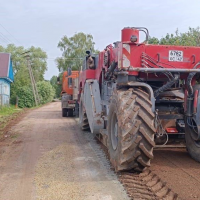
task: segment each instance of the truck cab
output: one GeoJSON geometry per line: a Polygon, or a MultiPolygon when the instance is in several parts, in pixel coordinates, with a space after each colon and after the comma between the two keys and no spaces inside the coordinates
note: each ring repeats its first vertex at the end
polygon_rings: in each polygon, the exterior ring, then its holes
{"type": "Polygon", "coordinates": [[[62,86],[61,98],[62,116],[65,117],[69,116],[71,117],[74,115],[75,107],[77,103],[78,97],[78,85],[79,71],[74,71],[68,70],[63,73],[62,86]]]}

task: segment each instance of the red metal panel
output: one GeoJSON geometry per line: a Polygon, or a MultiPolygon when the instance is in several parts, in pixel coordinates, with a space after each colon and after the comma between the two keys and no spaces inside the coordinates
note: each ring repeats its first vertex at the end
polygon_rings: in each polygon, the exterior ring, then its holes
{"type": "MultiPolygon", "coordinates": [[[[117,44],[115,48],[110,45],[107,46],[106,51],[109,51],[110,55],[110,61],[109,66],[113,61],[118,62],[118,68],[121,69],[125,68],[127,69],[132,66],[133,67],[144,67],[142,64],[142,55],[145,54],[149,56],[154,59],[154,64],[148,63],[146,64],[151,65],[146,67],[152,67],[157,68],[158,63],[161,67],[167,68],[188,69],[192,69],[196,63],[200,61],[200,47],[171,46],[173,45],[153,45],[133,43],[130,40],[131,36],[133,35],[137,36],[139,42],[139,31],[134,29],[128,28],[122,29],[122,34],[121,39],[123,40],[117,44]],[[175,61],[176,60],[170,61],[171,51],[177,51],[182,54],[181,60],[175,61]]],[[[90,79],[97,79],[100,83],[101,79],[102,67],[106,72],[108,66],[104,66],[104,58],[105,50],[99,53],[99,62],[96,70],[89,70],[83,71],[80,80],[80,84],[83,89],[85,80],[90,79]]],[[[132,71],[128,73],[131,75],[138,76],[144,78],[148,76],[149,79],[160,79],[164,81],[166,77],[163,75],[151,73],[148,74],[144,73],[140,73],[132,71]]],[[[182,74],[180,79],[186,78],[188,74],[182,74]]]]}
{"type": "MultiPolygon", "coordinates": [[[[142,52],[146,51],[145,50],[145,46],[146,45],[142,44],[139,46],[137,46],[132,44],[131,47],[131,52],[130,65],[134,67],[141,67],[141,58],[142,52]]],[[[135,73],[131,73],[131,75],[138,75],[138,72],[133,72],[135,73]]]]}
{"type": "Polygon", "coordinates": [[[91,79],[95,79],[95,74],[96,70],[88,69],[81,72],[81,79],[80,86],[81,84],[83,90],[85,83],[86,80],[91,79]]]}
{"type": "Polygon", "coordinates": [[[130,28],[124,28],[121,33],[122,39],[121,37],[121,41],[124,43],[128,43],[127,42],[129,43],[131,38],[132,35],[133,37],[133,35],[137,37],[138,38],[137,42],[139,42],[139,30],[130,28]]]}
{"type": "Polygon", "coordinates": [[[200,48],[198,47],[186,47],[182,46],[162,45],[145,45],[145,53],[147,54],[156,60],[158,60],[158,53],[160,57],[160,62],[170,64],[163,67],[168,68],[174,68],[171,66],[168,65],[172,65],[176,68],[185,69],[189,69],[193,68],[196,63],[200,61],[200,48]],[[180,60],[179,62],[175,61],[169,61],[169,51],[171,50],[175,50],[182,51],[183,53],[183,59],[182,63],[180,60]]]}
{"type": "Polygon", "coordinates": [[[105,68],[104,63],[104,55],[105,51],[103,51],[99,53],[99,54],[98,66],[96,66],[95,75],[95,79],[98,79],[96,80],[101,81],[101,78],[102,68],[105,68]]]}

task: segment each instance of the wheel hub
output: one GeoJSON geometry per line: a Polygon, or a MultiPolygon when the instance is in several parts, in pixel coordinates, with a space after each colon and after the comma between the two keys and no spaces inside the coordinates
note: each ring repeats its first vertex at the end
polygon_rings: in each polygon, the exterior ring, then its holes
{"type": "Polygon", "coordinates": [[[111,141],[113,149],[114,150],[116,150],[118,145],[118,123],[116,115],[113,117],[112,126],[111,137],[111,141]]]}

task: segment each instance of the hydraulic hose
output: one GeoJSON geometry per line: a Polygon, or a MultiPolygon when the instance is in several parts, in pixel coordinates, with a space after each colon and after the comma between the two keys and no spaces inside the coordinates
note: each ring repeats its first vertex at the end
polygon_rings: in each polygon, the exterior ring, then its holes
{"type": "MultiPolygon", "coordinates": [[[[193,101],[193,95],[194,93],[193,88],[191,83],[193,78],[196,74],[196,72],[191,72],[188,76],[186,83],[188,91],[188,95],[186,103],[186,112],[185,112],[187,117],[192,117],[193,113],[193,105],[192,107],[193,101]]],[[[194,67],[193,69],[196,69],[200,64],[200,62],[198,62],[194,67]]],[[[187,119],[190,120],[192,119],[187,119]]],[[[187,122],[189,125],[188,121],[187,122]]]]}
{"type": "Polygon", "coordinates": [[[178,81],[180,76],[177,74],[175,74],[175,77],[170,81],[169,81],[164,85],[155,91],[154,94],[155,98],[159,96],[159,94],[165,91],[170,88],[178,81]]]}
{"type": "MultiPolygon", "coordinates": [[[[188,76],[186,83],[188,87],[188,95],[190,98],[193,94],[193,88],[191,84],[193,78],[196,74],[196,72],[191,72],[188,76]]],[[[196,69],[200,64],[200,62],[198,62],[194,67],[193,69],[196,69]]]]}
{"type": "Polygon", "coordinates": [[[117,66],[117,63],[116,62],[112,62],[112,63],[108,69],[107,73],[106,71],[105,77],[106,79],[110,79],[111,76],[117,66]]]}

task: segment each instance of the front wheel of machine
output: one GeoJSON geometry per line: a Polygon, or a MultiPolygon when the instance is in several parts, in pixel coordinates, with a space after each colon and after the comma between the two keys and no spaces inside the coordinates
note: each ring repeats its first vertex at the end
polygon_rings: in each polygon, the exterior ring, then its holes
{"type": "Polygon", "coordinates": [[[198,162],[200,162],[200,141],[197,140],[197,141],[194,139],[196,135],[197,134],[193,128],[189,126],[187,122],[189,121],[186,118],[185,123],[185,135],[186,145],[188,152],[192,158],[198,162]]]}
{"type": "Polygon", "coordinates": [[[89,131],[90,129],[88,120],[86,112],[84,111],[82,97],[81,98],[79,106],[79,122],[80,126],[83,131],[89,131]]]}
{"type": "Polygon", "coordinates": [[[108,150],[111,162],[116,171],[132,170],[139,171],[143,171],[143,169],[150,166],[150,160],[153,159],[153,147],[155,146],[154,139],[155,130],[154,123],[154,114],[152,111],[152,104],[148,97],[148,94],[144,91],[139,89],[133,88],[127,89],[122,89],[115,91],[112,97],[109,111],[108,122],[108,150]]]}

